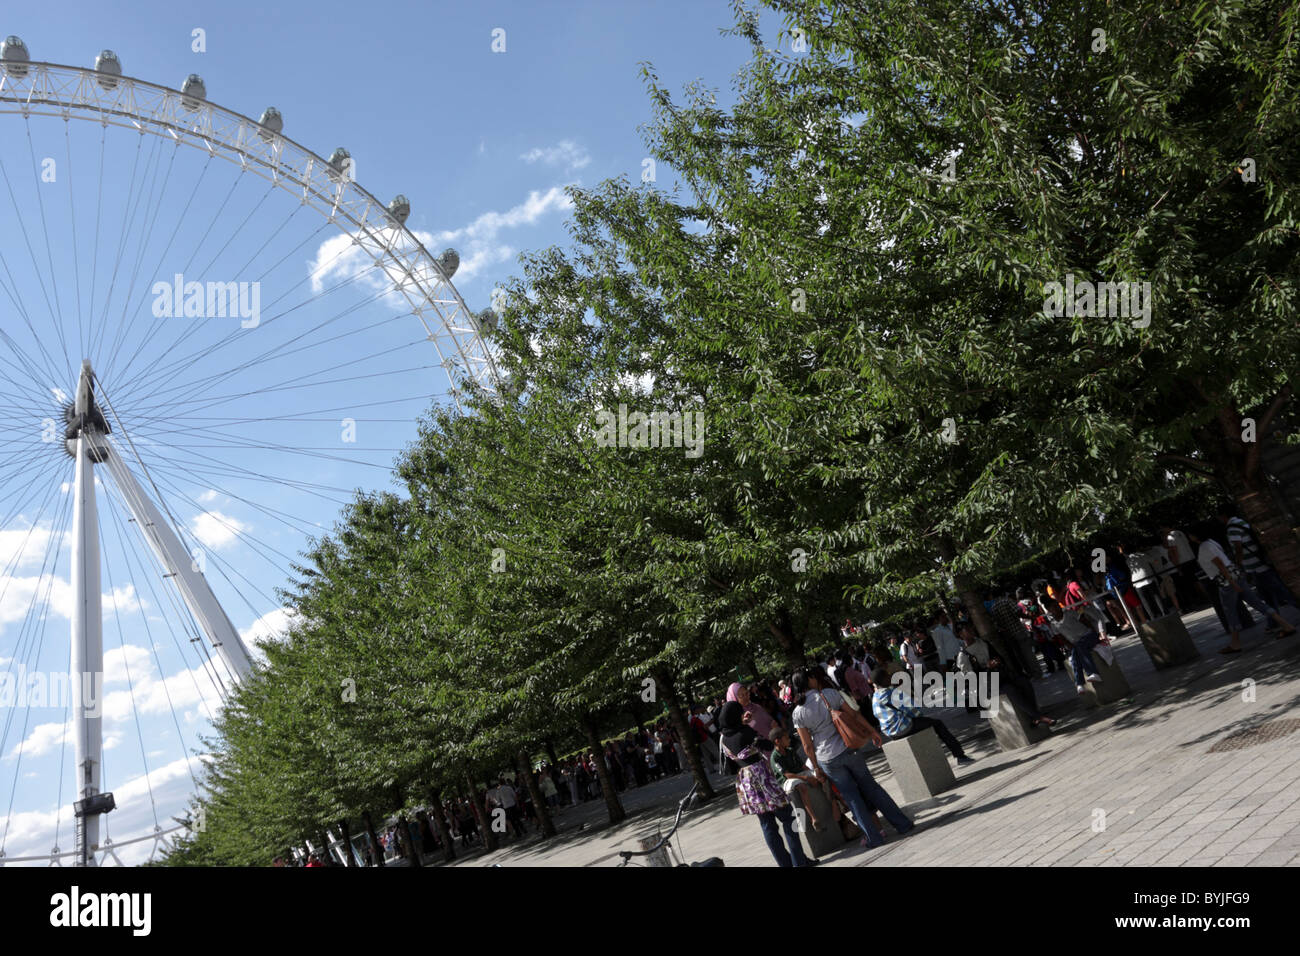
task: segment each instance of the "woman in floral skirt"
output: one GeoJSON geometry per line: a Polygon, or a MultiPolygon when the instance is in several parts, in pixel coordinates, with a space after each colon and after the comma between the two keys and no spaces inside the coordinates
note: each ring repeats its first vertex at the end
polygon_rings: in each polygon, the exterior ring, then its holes
{"type": "Polygon", "coordinates": [[[794,812],[782,787],[774,777],[769,765],[770,741],[759,737],[743,720],[744,711],[740,703],[734,700],[726,703],[721,712],[722,754],[737,765],[736,788],[742,815],[757,815],[768,847],[779,866],[810,866],[816,863],[805,856],[799,837],[793,828],[794,812]],[[781,840],[780,829],[784,829],[787,849],[781,840]]]}

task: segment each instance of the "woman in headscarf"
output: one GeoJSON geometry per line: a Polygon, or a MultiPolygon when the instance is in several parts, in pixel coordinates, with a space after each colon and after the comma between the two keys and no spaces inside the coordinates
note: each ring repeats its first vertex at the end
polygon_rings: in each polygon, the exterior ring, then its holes
{"type": "Polygon", "coordinates": [[[750,692],[747,686],[738,682],[729,686],[727,697],[727,702],[737,702],[742,710],[744,725],[750,728],[760,738],[766,741],[771,729],[776,726],[776,722],[769,712],[762,706],[752,699],[750,692]]]}
{"type": "Polygon", "coordinates": [[[722,708],[720,721],[722,753],[737,765],[736,788],[742,815],[757,815],[768,847],[780,867],[816,865],[805,856],[799,837],[793,828],[794,814],[788,798],[770,769],[769,756],[773,746],[769,740],[759,737],[753,728],[745,725],[742,704],[730,699],[722,708]],[[784,830],[788,851],[782,843],[778,823],[784,830]]]}

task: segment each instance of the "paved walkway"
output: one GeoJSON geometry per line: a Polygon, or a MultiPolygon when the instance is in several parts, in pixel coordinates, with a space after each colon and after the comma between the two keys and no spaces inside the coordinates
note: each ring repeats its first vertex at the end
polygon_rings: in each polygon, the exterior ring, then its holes
{"type": "MultiPolygon", "coordinates": [[[[1040,706],[1059,721],[1052,737],[1034,747],[1005,753],[997,747],[987,723],[958,708],[931,712],[952,727],[977,763],[957,770],[957,785],[929,808],[903,807],[921,825],[904,839],[887,830],[886,846],[862,851],[855,842],[821,860],[832,865],[1141,865],[1300,865],[1300,636],[1275,641],[1259,626],[1243,635],[1244,653],[1228,657],[1216,653],[1227,641],[1211,609],[1183,618],[1202,655],[1199,660],[1157,673],[1136,637],[1122,637],[1112,645],[1134,693],[1129,699],[1091,712],[1081,709],[1069,679],[1063,672],[1036,682],[1040,706]]],[[[684,774],[622,794],[631,819],[615,829],[607,826],[603,800],[559,812],[560,836],[544,843],[531,840],[459,861],[457,865],[614,866],[618,849],[635,849],[638,836],[669,820],[691,780],[684,774]]],[[[728,866],[774,865],[756,821],[740,815],[729,778],[713,778],[721,797],[687,816],[675,842],[689,861],[720,855],[728,866]]],[[[901,803],[900,793],[881,753],[873,748],[867,759],[875,778],[901,803]]]]}

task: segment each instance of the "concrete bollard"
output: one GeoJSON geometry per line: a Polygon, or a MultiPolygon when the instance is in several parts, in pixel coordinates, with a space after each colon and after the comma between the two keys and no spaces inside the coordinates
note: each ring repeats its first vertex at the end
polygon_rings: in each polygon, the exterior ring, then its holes
{"type": "Polygon", "coordinates": [[[936,794],[955,786],[956,778],[948,761],[948,753],[931,727],[903,738],[885,741],[883,750],[891,770],[898,781],[906,803],[930,802],[936,794]]]}
{"type": "Polygon", "coordinates": [[[989,718],[997,743],[1003,751],[1023,748],[1035,744],[1050,735],[1050,731],[1043,725],[1034,726],[1028,715],[1014,704],[1008,695],[1000,694],[997,699],[997,710],[989,718]]]}
{"type": "MultiPolygon", "coordinates": [[[[1079,696],[1083,706],[1088,709],[1094,708],[1126,698],[1131,695],[1131,690],[1117,659],[1111,664],[1107,663],[1098,649],[1094,647],[1091,653],[1099,675],[1102,679],[1101,683],[1085,682],[1085,692],[1079,696]]],[[[1071,658],[1067,656],[1067,666],[1073,680],[1075,677],[1073,663],[1071,658]]]]}
{"type": "Polygon", "coordinates": [[[1185,627],[1180,616],[1173,612],[1162,617],[1153,619],[1139,626],[1139,635],[1143,645],[1156,668],[1163,669],[1185,663],[1200,657],[1200,653],[1185,627]]]}

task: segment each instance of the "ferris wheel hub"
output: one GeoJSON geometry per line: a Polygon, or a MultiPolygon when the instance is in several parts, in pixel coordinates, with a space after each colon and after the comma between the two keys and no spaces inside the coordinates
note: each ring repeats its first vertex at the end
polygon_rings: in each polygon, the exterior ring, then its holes
{"type": "Polygon", "coordinates": [[[86,358],[83,362],[75,400],[64,406],[64,417],[67,426],[65,432],[65,452],[75,460],[77,456],[78,441],[82,436],[88,439],[88,454],[93,464],[102,464],[106,457],[106,451],[97,439],[112,432],[111,428],[97,402],[94,393],[94,375],[90,360],[86,358]]]}

